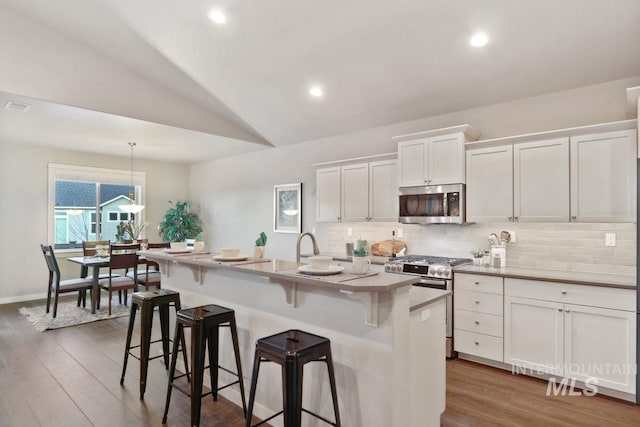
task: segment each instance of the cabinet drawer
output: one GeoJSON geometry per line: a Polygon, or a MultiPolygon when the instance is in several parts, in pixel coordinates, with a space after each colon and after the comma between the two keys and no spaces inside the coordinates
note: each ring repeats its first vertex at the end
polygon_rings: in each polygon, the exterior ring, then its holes
{"type": "Polygon", "coordinates": [[[459,273],[455,273],[454,278],[454,289],[458,289],[470,291],[482,292],[503,295],[503,277],[459,273]]]}
{"type": "Polygon", "coordinates": [[[454,316],[454,327],[457,329],[499,337],[503,337],[503,317],[494,315],[463,310],[456,309],[454,316]]]}
{"type": "Polygon", "coordinates": [[[461,290],[455,290],[454,295],[454,306],[456,309],[465,310],[501,316],[503,315],[503,299],[502,295],[490,294],[461,290]]]}
{"type": "Polygon", "coordinates": [[[505,278],[505,295],[526,298],[582,305],[606,308],[628,311],[635,311],[636,307],[636,298],[634,290],[583,285],[570,284],[532,280],[505,278]]]}
{"type": "Polygon", "coordinates": [[[502,362],[503,360],[503,338],[486,335],[455,329],[454,334],[454,345],[455,351],[502,362]]]}

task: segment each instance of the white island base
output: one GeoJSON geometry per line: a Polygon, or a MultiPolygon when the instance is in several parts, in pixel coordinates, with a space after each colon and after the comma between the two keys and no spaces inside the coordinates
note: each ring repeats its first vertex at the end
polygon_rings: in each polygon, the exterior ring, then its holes
{"type": "MultiPolygon", "coordinates": [[[[402,275],[380,273],[374,276],[337,283],[311,277],[297,277],[291,274],[296,267],[295,262],[275,261],[233,266],[220,264],[209,257],[173,256],[147,251],[144,256],[160,263],[163,288],[180,291],[182,306],[218,304],[235,310],[238,327],[245,387],[248,394],[256,339],[291,329],[299,329],[329,338],[331,342],[342,425],[350,427],[427,427],[440,425],[440,416],[445,407],[445,292],[410,286],[411,280],[402,275]]],[[[334,419],[326,364],[310,362],[304,369],[303,407],[329,420],[334,419]]],[[[260,372],[253,415],[263,419],[282,409],[282,378],[279,364],[263,363],[260,372]]],[[[231,341],[227,331],[221,333],[220,361],[222,366],[235,371],[231,341]]],[[[241,406],[238,386],[224,389],[220,394],[241,406]]],[[[302,426],[319,426],[327,424],[303,412],[302,426]]],[[[220,385],[233,381],[233,377],[220,371],[220,385]]],[[[283,419],[280,415],[269,422],[274,426],[283,426],[283,419]]]]}

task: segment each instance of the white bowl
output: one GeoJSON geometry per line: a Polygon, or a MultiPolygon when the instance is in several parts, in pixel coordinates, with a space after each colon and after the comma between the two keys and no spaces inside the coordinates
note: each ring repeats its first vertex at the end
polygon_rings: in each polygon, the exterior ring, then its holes
{"type": "Polygon", "coordinates": [[[333,258],[329,256],[316,255],[308,258],[308,263],[311,268],[318,270],[328,270],[332,264],[333,258]]]}
{"type": "Polygon", "coordinates": [[[170,247],[171,249],[180,250],[185,250],[188,248],[188,244],[185,242],[172,242],[170,243],[170,247]]]}
{"type": "Polygon", "coordinates": [[[238,248],[221,248],[220,250],[220,254],[221,256],[227,258],[232,257],[236,257],[240,254],[240,249],[238,248]]]}

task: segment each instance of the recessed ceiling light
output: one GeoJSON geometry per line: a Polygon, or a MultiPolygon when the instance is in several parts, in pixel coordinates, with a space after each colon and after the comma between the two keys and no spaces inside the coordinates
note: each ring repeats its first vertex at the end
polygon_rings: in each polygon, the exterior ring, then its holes
{"type": "Polygon", "coordinates": [[[222,11],[218,10],[212,10],[209,14],[209,18],[214,22],[218,24],[224,24],[226,21],[226,17],[222,11]]]}
{"type": "Polygon", "coordinates": [[[322,97],[323,95],[323,89],[319,86],[312,86],[309,90],[309,94],[315,97],[322,97]]]}
{"type": "Polygon", "coordinates": [[[475,47],[480,47],[484,46],[488,43],[489,39],[489,37],[484,33],[475,33],[470,39],[470,44],[475,47]]]}

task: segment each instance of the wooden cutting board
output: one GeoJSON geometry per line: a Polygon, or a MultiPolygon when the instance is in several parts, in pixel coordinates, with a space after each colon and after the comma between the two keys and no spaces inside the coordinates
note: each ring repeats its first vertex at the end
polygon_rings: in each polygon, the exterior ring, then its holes
{"type": "Polygon", "coordinates": [[[371,254],[375,256],[382,256],[389,257],[393,255],[391,254],[396,254],[402,250],[402,249],[406,249],[406,245],[403,241],[397,240],[386,240],[376,243],[371,246],[371,254]]]}

